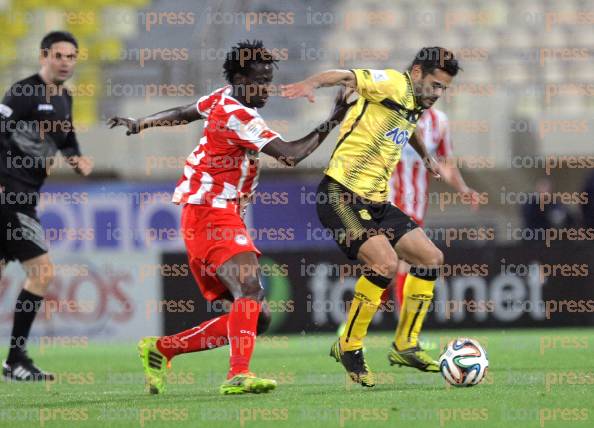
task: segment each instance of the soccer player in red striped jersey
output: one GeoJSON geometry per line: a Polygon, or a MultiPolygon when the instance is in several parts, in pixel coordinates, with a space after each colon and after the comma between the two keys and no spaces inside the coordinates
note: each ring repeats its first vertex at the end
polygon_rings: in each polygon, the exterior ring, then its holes
{"type": "MultiPolygon", "coordinates": [[[[419,226],[423,227],[429,199],[429,173],[425,167],[423,161],[419,156],[410,146],[406,146],[403,151],[401,159],[390,180],[390,201],[414,220],[419,226]]],[[[416,131],[417,138],[422,140],[431,156],[438,161],[439,171],[442,180],[457,192],[469,195],[474,207],[479,200],[479,196],[476,191],[467,186],[453,158],[453,151],[448,117],[445,113],[432,107],[425,111],[419,120],[416,131]]],[[[399,310],[402,304],[404,285],[410,267],[404,260],[399,260],[397,276],[394,284],[394,292],[399,310]]],[[[388,287],[382,297],[382,301],[386,301],[389,297],[390,290],[388,287]]]]}
{"type": "Polygon", "coordinates": [[[350,106],[347,102],[348,94],[342,90],[337,97],[330,118],[304,137],[293,141],[284,141],[278,133],[269,128],[257,110],[266,104],[276,61],[260,41],[238,43],[227,55],[224,67],[224,73],[229,85],[219,89],[190,105],[169,110],[140,119],[115,117],[109,120],[109,126],[126,126],[128,136],[148,127],[181,124],[205,118],[203,137],[188,158],[173,195],[173,202],[183,205],[181,225],[191,269],[203,295],[208,301],[221,300],[229,301],[230,311],[190,329],[171,336],[143,338],[138,345],[149,389],[153,393],[164,392],[166,370],[172,358],[180,354],[205,350],[229,344],[230,355],[227,379],[219,388],[222,394],[232,394],[268,392],[276,387],[275,380],[259,378],[249,371],[256,335],[266,330],[270,320],[260,279],[258,260],[260,253],[252,241],[243,220],[243,211],[257,185],[259,169],[258,155],[261,151],[289,166],[294,166],[316,149],[331,131],[343,118],[350,106]]]}

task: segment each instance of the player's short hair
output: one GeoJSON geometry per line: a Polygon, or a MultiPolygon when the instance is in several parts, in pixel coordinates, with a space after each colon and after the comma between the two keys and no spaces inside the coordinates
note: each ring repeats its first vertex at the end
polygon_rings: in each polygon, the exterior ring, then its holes
{"type": "Polygon", "coordinates": [[[73,35],[69,32],[65,31],[54,31],[49,33],[44,36],[41,42],[40,48],[44,56],[47,56],[50,49],[53,44],[61,42],[67,42],[73,44],[78,50],[78,45],[77,41],[73,35]]]}
{"type": "Polygon", "coordinates": [[[415,56],[415,57],[408,69],[410,72],[414,65],[420,65],[423,75],[433,73],[434,70],[439,69],[444,71],[450,75],[455,76],[461,68],[457,60],[452,52],[442,47],[423,47],[415,56]]]}
{"type": "Polygon", "coordinates": [[[236,74],[247,75],[253,65],[259,63],[276,65],[278,61],[271,52],[264,48],[262,40],[246,41],[237,43],[227,54],[225,62],[223,66],[225,78],[229,83],[233,83],[233,79],[236,74]]]}

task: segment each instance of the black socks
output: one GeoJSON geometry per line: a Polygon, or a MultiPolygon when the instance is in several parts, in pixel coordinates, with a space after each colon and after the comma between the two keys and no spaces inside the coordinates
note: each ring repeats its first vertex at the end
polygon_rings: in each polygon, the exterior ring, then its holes
{"type": "Polygon", "coordinates": [[[17,298],[15,309],[13,329],[11,335],[9,353],[7,359],[7,363],[12,363],[18,360],[26,354],[26,344],[32,324],[40,308],[44,298],[29,292],[23,289],[17,298]]]}

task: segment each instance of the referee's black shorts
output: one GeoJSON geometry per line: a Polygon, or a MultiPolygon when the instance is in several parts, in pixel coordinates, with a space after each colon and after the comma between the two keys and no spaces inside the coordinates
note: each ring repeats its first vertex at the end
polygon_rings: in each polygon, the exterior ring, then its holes
{"type": "Polygon", "coordinates": [[[387,202],[381,203],[373,202],[356,194],[332,178],[325,175],[318,188],[316,198],[317,211],[319,219],[323,226],[330,230],[335,241],[349,259],[356,259],[360,248],[367,239],[380,234],[385,235],[394,247],[401,237],[418,226],[412,219],[391,203],[387,202]]]}
{"type": "Polygon", "coordinates": [[[13,207],[10,208],[0,205],[0,262],[8,262],[13,260],[26,261],[44,254],[48,252],[48,245],[45,239],[45,235],[42,227],[34,209],[21,209],[13,207]]]}

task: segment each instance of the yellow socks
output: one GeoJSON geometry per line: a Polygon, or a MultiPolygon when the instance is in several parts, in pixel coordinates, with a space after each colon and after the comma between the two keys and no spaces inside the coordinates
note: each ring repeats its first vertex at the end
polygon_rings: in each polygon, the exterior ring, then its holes
{"type": "MultiPolygon", "coordinates": [[[[414,267],[413,265],[405,281],[403,293],[403,301],[395,337],[396,346],[398,350],[405,350],[418,345],[418,337],[423,325],[424,320],[432,301],[434,285],[439,273],[438,269],[414,267]]],[[[353,300],[349,311],[345,328],[340,338],[341,351],[352,351],[363,348],[363,340],[367,334],[368,327],[381,302],[381,297],[386,286],[390,284],[392,280],[378,275],[373,277],[361,276],[357,281],[353,300]]]]}
{"type": "MultiPolygon", "coordinates": [[[[345,328],[340,338],[341,351],[351,351],[363,348],[363,339],[367,334],[368,327],[379,306],[384,288],[374,284],[363,275],[358,280],[355,286],[355,294],[349,311],[345,328]]],[[[379,277],[382,281],[385,278],[379,277]]]]}
{"type": "Polygon", "coordinates": [[[427,279],[422,279],[412,274],[415,268],[411,267],[411,274],[407,274],[403,292],[403,301],[395,336],[395,342],[397,349],[401,351],[417,346],[418,342],[418,337],[433,297],[433,290],[437,275],[427,275],[427,279]]]}

